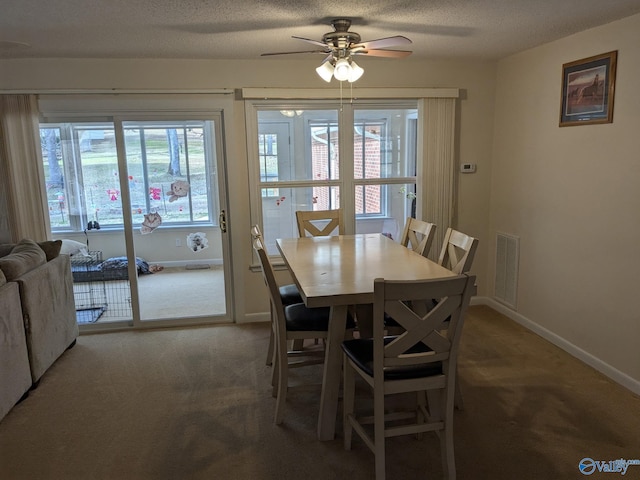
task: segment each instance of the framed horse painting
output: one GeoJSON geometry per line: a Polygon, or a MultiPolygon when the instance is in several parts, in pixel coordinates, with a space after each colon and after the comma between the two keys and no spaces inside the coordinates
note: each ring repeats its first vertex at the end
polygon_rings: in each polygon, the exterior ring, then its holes
{"type": "Polygon", "coordinates": [[[561,97],[560,126],[569,126],[606,123],[613,123],[614,94],[617,58],[617,50],[607,53],[563,64],[562,71],[562,93],[561,97]]]}

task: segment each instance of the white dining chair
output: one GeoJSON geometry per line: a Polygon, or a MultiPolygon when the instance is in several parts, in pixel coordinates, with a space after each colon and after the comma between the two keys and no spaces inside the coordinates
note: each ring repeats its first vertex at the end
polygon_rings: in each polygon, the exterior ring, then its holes
{"type": "MultiPolygon", "coordinates": [[[[300,292],[295,284],[285,284],[278,287],[279,294],[281,298],[282,302],[285,306],[303,302],[300,292]]],[[[274,332],[272,328],[270,336],[266,361],[266,365],[270,367],[273,363],[274,347],[274,332]]],[[[262,232],[257,224],[252,226],[251,231],[252,240],[259,239],[264,243],[262,232]]],[[[273,324],[273,312],[271,308],[272,326],[273,324]]]]}
{"type": "Polygon", "coordinates": [[[311,236],[327,236],[333,234],[336,230],[339,235],[344,235],[344,224],[341,209],[333,209],[335,210],[295,211],[299,235],[300,237],[311,236]]]}
{"type": "MultiPolygon", "coordinates": [[[[442,247],[439,258],[438,263],[443,266],[458,274],[467,273],[470,271],[475,255],[478,246],[479,240],[455,229],[448,228],[445,234],[442,247]]],[[[464,410],[464,403],[460,383],[456,381],[455,396],[455,407],[459,410],[464,410]]]]}
{"type": "Polygon", "coordinates": [[[475,276],[460,275],[443,279],[412,281],[391,281],[377,278],[374,282],[373,338],[346,340],[342,345],[344,360],[344,383],[343,420],[345,449],[350,450],[352,445],[352,434],[354,430],[375,454],[375,480],[384,480],[386,471],[385,444],[388,437],[434,431],[438,434],[442,453],[443,470],[446,478],[455,479],[455,464],[453,434],[453,412],[458,352],[465,314],[474,288],[475,276]],[[363,405],[355,400],[355,380],[357,374],[373,390],[373,418],[369,412],[355,412],[355,405],[363,405]],[[416,399],[410,410],[401,412],[396,401],[393,411],[385,412],[385,396],[416,392],[416,399]],[[386,336],[384,320],[385,313],[392,315],[405,330],[400,336],[386,336]],[[410,306],[415,299],[429,300],[433,298],[439,299],[435,307],[423,315],[413,310],[410,306]],[[373,433],[365,427],[373,422],[373,433]]]}
{"type": "Polygon", "coordinates": [[[426,222],[412,217],[408,217],[400,240],[400,243],[406,247],[410,248],[415,252],[426,257],[431,249],[432,244],[436,233],[436,225],[432,223],[426,222]]]}
{"type": "Polygon", "coordinates": [[[464,233],[454,229],[448,228],[445,234],[441,251],[439,256],[438,263],[456,273],[465,273],[469,272],[479,243],[478,239],[470,236],[464,233]]]}
{"type": "MultiPolygon", "coordinates": [[[[327,338],[330,313],[330,307],[308,308],[302,303],[285,306],[280,295],[273,268],[265,249],[261,238],[255,238],[252,246],[259,258],[264,281],[268,288],[270,300],[272,307],[272,329],[274,333],[274,347],[272,382],[276,404],[274,423],[279,424],[283,421],[285,403],[288,389],[289,369],[322,363],[324,359],[324,350],[321,346],[315,349],[307,349],[296,351],[289,351],[288,346],[289,341],[310,339],[327,338]]],[[[351,317],[347,319],[346,336],[352,336],[356,324],[351,317]]]]}

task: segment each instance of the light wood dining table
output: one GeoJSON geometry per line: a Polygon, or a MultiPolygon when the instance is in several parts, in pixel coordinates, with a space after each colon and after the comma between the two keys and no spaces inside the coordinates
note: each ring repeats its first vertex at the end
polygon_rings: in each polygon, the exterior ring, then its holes
{"type": "Polygon", "coordinates": [[[317,435],[320,440],[330,440],[334,439],[342,366],[341,343],[345,337],[347,313],[349,305],[369,305],[373,303],[373,285],[376,278],[395,280],[410,280],[444,278],[454,276],[453,272],[422,256],[381,234],[358,234],[333,236],[278,239],[276,244],[298,288],[307,307],[331,307],[328,336],[325,349],[325,356],[317,435]]]}

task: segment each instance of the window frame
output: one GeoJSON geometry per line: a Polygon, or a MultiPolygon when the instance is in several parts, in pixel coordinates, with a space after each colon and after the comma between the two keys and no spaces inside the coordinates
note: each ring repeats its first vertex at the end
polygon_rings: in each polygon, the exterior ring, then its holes
{"type": "MultiPolygon", "coordinates": [[[[205,167],[204,176],[207,192],[216,186],[212,183],[217,169],[215,138],[216,130],[214,118],[207,118],[200,115],[168,115],[165,114],[131,118],[123,117],[119,119],[113,116],[99,117],[80,115],[69,118],[40,118],[39,131],[50,128],[59,129],[62,146],[64,189],[67,199],[70,191],[74,191],[75,202],[81,211],[80,215],[75,215],[69,222],[69,226],[57,227],[50,225],[52,233],[78,233],[86,230],[91,215],[88,209],[84,192],[83,169],[81,150],[81,139],[79,133],[84,130],[91,130],[97,127],[113,128],[114,137],[118,135],[117,129],[122,127],[123,131],[132,128],[132,124],[139,124],[148,129],[170,128],[185,129],[192,123],[202,123],[205,167]],[[67,140],[73,144],[71,153],[66,155],[64,151],[67,140]],[[65,173],[74,172],[72,179],[65,173]],[[206,154],[207,148],[213,157],[206,154]]],[[[219,225],[215,212],[219,210],[217,203],[218,195],[210,195],[206,193],[206,201],[209,220],[193,220],[193,199],[189,193],[189,221],[173,221],[163,220],[162,228],[206,227],[219,225]]],[[[121,208],[120,223],[101,223],[100,228],[106,231],[122,231],[126,227],[124,198],[121,198],[121,208]]],[[[142,164],[144,186],[149,186],[149,171],[144,160],[142,164]]],[[[118,150],[114,148],[115,160],[114,166],[122,174],[118,150]]],[[[145,212],[154,211],[150,203],[149,195],[145,195],[145,212]]],[[[186,168],[189,173],[189,159],[185,155],[186,168]]]]}
{"type": "MultiPolygon", "coordinates": [[[[415,142],[416,174],[389,178],[384,177],[355,179],[353,175],[354,154],[353,150],[354,136],[354,112],[362,110],[411,109],[416,111],[416,118],[420,115],[419,98],[398,98],[396,99],[367,99],[362,101],[352,100],[348,105],[334,99],[316,100],[280,100],[248,99],[245,103],[245,108],[247,127],[247,151],[250,191],[250,207],[251,223],[263,226],[261,189],[265,188],[321,186],[326,187],[337,187],[341,189],[340,205],[344,213],[345,231],[348,235],[356,232],[356,219],[366,217],[355,214],[355,188],[371,185],[380,185],[384,186],[414,184],[418,192],[420,188],[420,158],[418,154],[418,138],[411,138],[415,142]],[[338,179],[328,180],[277,182],[261,182],[257,158],[258,112],[264,110],[280,111],[285,110],[321,110],[332,109],[338,112],[338,118],[340,162],[338,179]]],[[[283,117],[283,121],[294,121],[293,117],[283,117]]],[[[269,252],[274,258],[280,257],[274,252],[269,252]]],[[[310,135],[309,129],[305,129],[304,135],[310,135]]],[[[371,217],[383,217],[384,215],[375,214],[371,217]]],[[[420,137],[420,131],[416,129],[416,135],[420,137]]]]}

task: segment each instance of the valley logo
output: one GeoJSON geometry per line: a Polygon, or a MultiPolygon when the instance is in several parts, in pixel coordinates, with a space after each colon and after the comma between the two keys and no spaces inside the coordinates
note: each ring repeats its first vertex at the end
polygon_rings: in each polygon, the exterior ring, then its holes
{"type": "Polygon", "coordinates": [[[598,461],[588,457],[582,459],[579,463],[579,470],[584,475],[590,475],[597,471],[604,473],[620,473],[621,475],[625,475],[629,466],[632,465],[640,465],[640,459],[635,459],[631,460],[619,459],[608,461],[598,461]]]}

